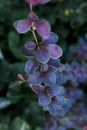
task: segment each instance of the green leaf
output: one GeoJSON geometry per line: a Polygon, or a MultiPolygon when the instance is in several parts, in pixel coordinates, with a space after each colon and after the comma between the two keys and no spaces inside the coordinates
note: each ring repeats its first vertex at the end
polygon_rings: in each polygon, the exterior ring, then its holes
{"type": "Polygon", "coordinates": [[[1,124],[0,122],[0,130],[8,130],[8,124],[3,124],[5,123],[1,124]]]}
{"type": "Polygon", "coordinates": [[[0,110],[1,110],[8,107],[11,103],[12,102],[4,98],[0,98],[0,110]]]}
{"type": "Polygon", "coordinates": [[[5,61],[4,60],[0,62],[0,91],[2,91],[2,90],[5,86],[5,84],[9,82],[9,73],[10,75],[9,66],[8,68],[9,64],[5,61]]]}
{"type": "Polygon", "coordinates": [[[11,72],[11,75],[15,77],[16,79],[17,77],[18,72],[19,73],[23,73],[24,71],[24,63],[20,62],[15,63],[10,65],[9,66],[11,72]]]}
{"type": "Polygon", "coordinates": [[[23,60],[27,60],[27,58],[21,54],[21,50],[20,52],[21,47],[23,47],[23,45],[21,45],[19,37],[19,34],[18,34],[14,32],[10,32],[8,36],[8,45],[10,50],[13,55],[14,56],[18,59],[23,60]]]}
{"type": "Polygon", "coordinates": [[[29,124],[24,120],[18,117],[16,117],[13,121],[10,127],[10,130],[31,130],[31,128],[29,124]]]}
{"type": "Polygon", "coordinates": [[[34,130],[42,130],[40,129],[42,128],[38,127],[34,130]]]}

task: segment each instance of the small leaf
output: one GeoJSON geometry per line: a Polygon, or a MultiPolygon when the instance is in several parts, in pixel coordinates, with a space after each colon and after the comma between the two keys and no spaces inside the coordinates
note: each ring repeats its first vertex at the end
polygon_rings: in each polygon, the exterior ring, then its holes
{"type": "Polygon", "coordinates": [[[0,98],[0,110],[1,110],[8,107],[11,103],[12,102],[8,100],[3,98],[0,98]]]}
{"type": "Polygon", "coordinates": [[[8,42],[9,48],[11,52],[13,55],[14,56],[18,59],[22,60],[26,60],[27,58],[22,55],[21,52],[21,44],[19,39],[19,35],[18,34],[14,32],[10,32],[8,36],[8,42]]]}
{"type": "Polygon", "coordinates": [[[18,117],[14,118],[14,119],[10,127],[11,130],[31,130],[30,125],[24,120],[18,117]]]}

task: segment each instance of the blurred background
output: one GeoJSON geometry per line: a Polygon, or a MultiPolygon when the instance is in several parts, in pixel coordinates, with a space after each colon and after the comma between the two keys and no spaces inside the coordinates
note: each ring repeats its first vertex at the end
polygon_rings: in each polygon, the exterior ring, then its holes
{"type": "MultiPolygon", "coordinates": [[[[45,114],[42,110],[38,105],[37,100],[37,95],[33,92],[32,92],[27,83],[20,85],[15,86],[17,87],[10,87],[18,82],[17,74],[20,73],[24,74],[24,64],[27,59],[21,54],[20,49],[24,44],[27,40],[33,40],[33,38],[30,32],[25,34],[21,34],[21,35],[17,33],[13,26],[13,22],[19,19],[22,19],[27,18],[27,14],[29,13],[29,8],[27,4],[24,0],[14,0],[16,1],[8,0],[0,0],[0,130],[41,130],[41,125],[44,120],[45,122],[45,114]]],[[[48,3],[43,5],[39,5],[34,7],[34,10],[40,18],[43,18],[47,20],[51,25],[52,31],[58,34],[59,38],[59,40],[58,44],[62,47],[63,51],[63,55],[61,59],[61,62],[65,64],[67,62],[66,57],[68,53],[71,46],[75,46],[79,44],[79,39],[81,38],[85,39],[86,42],[87,40],[87,0],[52,0],[48,3]]],[[[87,66],[86,62],[85,63],[87,66]]]]}

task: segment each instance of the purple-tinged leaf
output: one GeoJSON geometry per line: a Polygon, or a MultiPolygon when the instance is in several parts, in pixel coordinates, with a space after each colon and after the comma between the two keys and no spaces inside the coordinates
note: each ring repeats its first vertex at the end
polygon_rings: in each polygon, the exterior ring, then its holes
{"type": "Polygon", "coordinates": [[[26,49],[33,50],[36,46],[37,45],[33,42],[31,41],[27,41],[29,42],[25,43],[25,45],[24,45],[26,49]]]}
{"type": "Polygon", "coordinates": [[[48,62],[50,57],[49,56],[49,51],[45,48],[39,48],[38,50],[37,48],[36,57],[38,61],[44,64],[48,62]]]}
{"type": "Polygon", "coordinates": [[[43,80],[41,76],[40,72],[36,72],[31,75],[30,76],[28,79],[28,82],[34,85],[37,84],[41,84],[43,80]]]}
{"type": "Polygon", "coordinates": [[[38,20],[38,16],[32,11],[31,10],[28,16],[28,18],[30,21],[34,21],[33,22],[38,20]]]}
{"type": "Polygon", "coordinates": [[[50,103],[48,107],[50,112],[51,113],[55,115],[56,114],[60,116],[61,117],[65,115],[66,114],[66,110],[61,106],[56,104],[55,99],[53,97],[51,104],[50,103]]]}
{"type": "Polygon", "coordinates": [[[35,55],[35,51],[33,50],[29,50],[24,47],[21,49],[21,53],[26,56],[34,56],[35,55]]]}
{"type": "Polygon", "coordinates": [[[53,86],[48,86],[47,89],[48,94],[53,97],[58,95],[59,91],[58,87],[60,86],[57,85],[51,85],[53,86]]]}
{"type": "Polygon", "coordinates": [[[25,33],[29,31],[31,27],[31,22],[28,22],[30,21],[23,19],[25,20],[19,20],[15,22],[14,21],[14,26],[19,33],[25,33]]]}
{"type": "Polygon", "coordinates": [[[76,90],[75,89],[74,96],[77,100],[80,100],[83,96],[83,91],[80,89],[76,90]]]}
{"type": "Polygon", "coordinates": [[[50,55],[51,58],[56,59],[62,56],[62,50],[58,45],[52,44],[47,44],[46,47],[49,51],[50,55]]]}
{"type": "Polygon", "coordinates": [[[56,105],[59,105],[63,107],[63,106],[67,105],[67,99],[62,96],[57,96],[54,98],[56,105]]]}
{"type": "Polygon", "coordinates": [[[47,89],[48,94],[51,96],[64,96],[66,93],[64,87],[56,85],[51,85],[53,86],[48,86],[47,89]]]}
{"type": "Polygon", "coordinates": [[[68,99],[62,96],[56,96],[54,100],[55,100],[55,104],[58,105],[59,105],[66,109],[67,110],[72,106],[71,101],[68,99]]]}
{"type": "Polygon", "coordinates": [[[38,100],[40,105],[41,104],[43,106],[45,106],[51,103],[51,98],[46,91],[44,91],[38,95],[38,100]]]}
{"type": "Polygon", "coordinates": [[[58,86],[58,96],[65,96],[66,94],[65,88],[62,86],[58,86]]]}
{"type": "Polygon", "coordinates": [[[41,85],[32,85],[32,89],[35,93],[39,94],[40,93],[43,91],[44,91],[45,87],[41,85]]]}
{"type": "Polygon", "coordinates": [[[35,22],[35,26],[38,33],[38,34],[44,38],[48,37],[50,33],[50,27],[49,23],[45,20],[39,20],[35,22]]]}
{"type": "Polygon", "coordinates": [[[57,71],[56,71],[55,75],[56,73],[56,84],[57,84],[61,85],[59,84],[63,83],[63,76],[61,72],[57,71]]]}
{"type": "Polygon", "coordinates": [[[68,111],[72,106],[72,101],[68,99],[67,98],[67,102],[63,108],[67,110],[68,111]]]}
{"type": "Polygon", "coordinates": [[[46,72],[48,69],[48,65],[46,64],[42,64],[41,68],[41,72],[46,72]]]}
{"type": "Polygon", "coordinates": [[[54,113],[57,111],[58,107],[58,105],[56,105],[53,99],[52,100],[51,102],[48,106],[49,112],[53,114],[54,113]]]}
{"type": "Polygon", "coordinates": [[[49,85],[57,84],[56,83],[56,78],[55,74],[51,73],[47,73],[44,78],[44,82],[49,85]]]}
{"type": "Polygon", "coordinates": [[[48,44],[54,44],[58,41],[58,37],[55,33],[51,32],[48,37],[49,38],[43,38],[42,41],[43,43],[48,44]]]}
{"type": "Polygon", "coordinates": [[[49,66],[47,72],[54,73],[55,72],[55,68],[51,66],[49,66]]]}
{"type": "Polygon", "coordinates": [[[30,60],[26,62],[25,65],[25,69],[24,69],[27,74],[31,74],[37,69],[39,65],[37,61],[35,60],[30,60]]]}
{"type": "Polygon", "coordinates": [[[53,67],[60,67],[60,60],[58,59],[54,59],[50,58],[49,62],[47,63],[53,67]]]}
{"type": "Polygon", "coordinates": [[[65,114],[67,113],[67,110],[60,106],[59,105],[57,112],[58,116],[62,117],[66,115],[65,114]]]}

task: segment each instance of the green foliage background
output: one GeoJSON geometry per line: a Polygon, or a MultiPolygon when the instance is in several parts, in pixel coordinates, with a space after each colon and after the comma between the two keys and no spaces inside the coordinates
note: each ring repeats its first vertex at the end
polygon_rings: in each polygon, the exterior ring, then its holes
{"type": "MultiPolygon", "coordinates": [[[[38,105],[37,102],[37,95],[31,91],[27,84],[26,83],[22,85],[17,85],[16,87],[10,88],[11,84],[16,84],[18,80],[17,78],[17,74],[20,73],[24,74],[24,64],[27,59],[20,53],[20,49],[24,44],[27,40],[33,40],[33,38],[30,32],[22,35],[18,34],[15,30],[13,26],[13,22],[19,19],[26,18],[29,11],[29,7],[28,6],[24,1],[25,0],[0,0],[0,130],[40,130],[42,122],[45,120],[45,114],[38,105]]],[[[83,37],[86,35],[87,31],[87,0],[51,0],[50,2],[44,5],[39,5],[35,7],[34,8],[35,12],[37,13],[40,18],[44,18],[48,20],[51,25],[53,31],[58,34],[59,38],[59,43],[62,48],[64,52],[64,53],[61,59],[62,62],[66,62],[65,60],[65,56],[68,50],[71,45],[77,43],[78,37],[83,36],[83,37]]]]}

